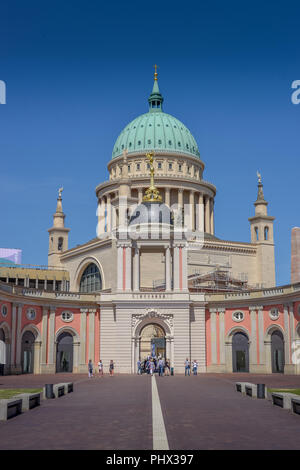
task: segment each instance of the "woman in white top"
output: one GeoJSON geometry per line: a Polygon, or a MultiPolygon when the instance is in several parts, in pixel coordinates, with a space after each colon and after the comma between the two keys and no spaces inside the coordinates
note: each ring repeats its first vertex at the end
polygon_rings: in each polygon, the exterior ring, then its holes
{"type": "Polygon", "coordinates": [[[101,358],[98,363],[98,366],[99,376],[103,377],[103,364],[101,360],[101,358]]]}

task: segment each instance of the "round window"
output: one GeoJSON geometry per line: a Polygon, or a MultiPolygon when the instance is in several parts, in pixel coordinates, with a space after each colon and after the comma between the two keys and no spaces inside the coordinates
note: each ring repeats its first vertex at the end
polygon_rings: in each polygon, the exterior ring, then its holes
{"type": "Polygon", "coordinates": [[[277,320],[279,317],[279,313],[278,308],[272,308],[269,312],[270,319],[273,320],[277,320]]]}
{"type": "Polygon", "coordinates": [[[232,319],[236,322],[240,322],[244,320],[244,313],[241,311],[234,311],[232,315],[232,319]]]}
{"type": "Polygon", "coordinates": [[[64,322],[71,322],[73,319],[73,313],[69,311],[64,311],[66,312],[62,312],[61,317],[64,322]]]}
{"type": "Polygon", "coordinates": [[[8,309],[6,305],[2,305],[1,310],[2,316],[5,317],[6,317],[8,313],[8,309]]]}
{"type": "Polygon", "coordinates": [[[35,309],[31,308],[30,307],[27,311],[26,315],[29,320],[34,320],[36,317],[36,313],[35,309]]]}

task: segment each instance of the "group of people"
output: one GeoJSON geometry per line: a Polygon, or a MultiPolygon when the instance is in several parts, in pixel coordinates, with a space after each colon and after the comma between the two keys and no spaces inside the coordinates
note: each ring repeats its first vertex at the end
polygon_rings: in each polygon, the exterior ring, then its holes
{"type": "Polygon", "coordinates": [[[197,375],[198,366],[198,362],[194,359],[192,365],[187,357],[184,364],[185,366],[185,376],[190,376],[191,366],[192,366],[193,375],[197,375]]]}
{"type": "Polygon", "coordinates": [[[170,363],[169,359],[165,359],[163,358],[159,355],[158,357],[154,356],[147,356],[147,357],[144,361],[138,360],[137,363],[137,372],[140,376],[143,372],[152,376],[154,372],[158,372],[159,376],[165,376],[163,375],[169,376],[170,374],[170,363]]]}
{"type": "MultiPolygon", "coordinates": [[[[170,360],[162,358],[160,355],[158,357],[149,355],[144,361],[138,360],[137,363],[137,374],[140,375],[144,372],[152,376],[156,372],[158,372],[159,376],[170,376],[170,360]]],[[[198,362],[194,359],[191,363],[187,357],[184,363],[185,369],[185,376],[190,376],[192,368],[193,375],[197,375],[198,367],[198,362]]],[[[88,378],[94,377],[93,370],[94,372],[94,368],[91,358],[88,363],[88,378]]],[[[101,358],[98,363],[98,375],[103,378],[104,375],[103,364],[101,358]]],[[[110,360],[109,369],[109,375],[112,376],[114,375],[114,370],[115,366],[113,360],[110,360]]]]}
{"type": "MultiPolygon", "coordinates": [[[[93,370],[94,372],[94,368],[91,358],[88,363],[88,376],[89,378],[94,377],[93,370]]],[[[105,376],[104,375],[104,370],[103,364],[101,359],[99,359],[99,361],[97,365],[98,367],[98,375],[101,377],[105,376]]],[[[112,376],[114,375],[114,368],[115,368],[113,360],[110,360],[109,369],[109,375],[112,376]]]]}

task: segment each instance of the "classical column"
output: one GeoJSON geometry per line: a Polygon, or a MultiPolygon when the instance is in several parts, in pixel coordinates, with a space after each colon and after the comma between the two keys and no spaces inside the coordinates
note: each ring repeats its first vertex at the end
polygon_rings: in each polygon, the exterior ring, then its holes
{"type": "Polygon", "coordinates": [[[258,311],[258,338],[259,344],[258,342],[259,352],[259,363],[260,365],[265,364],[265,360],[264,341],[264,327],[263,310],[263,306],[259,306],[257,307],[258,311]]]}
{"type": "Polygon", "coordinates": [[[179,257],[180,255],[181,279],[181,286],[182,290],[187,290],[188,288],[188,279],[187,260],[187,247],[186,245],[182,245],[180,248],[179,257]]]}
{"type": "Polygon", "coordinates": [[[203,194],[201,193],[199,194],[198,213],[198,227],[199,232],[204,232],[204,201],[203,194]]]}
{"type": "Polygon", "coordinates": [[[89,309],[89,352],[88,350],[89,359],[92,359],[93,362],[96,362],[95,353],[95,333],[94,335],[95,329],[95,315],[96,309],[89,309]]]}
{"type": "Polygon", "coordinates": [[[250,359],[250,369],[252,365],[257,365],[257,336],[256,317],[257,313],[256,312],[256,307],[250,306],[249,308],[250,312],[251,330],[251,338],[250,359]]]}
{"type": "Polygon", "coordinates": [[[170,251],[170,247],[168,244],[165,249],[165,287],[166,291],[170,291],[171,289],[171,265],[170,260],[171,262],[170,251]]]}
{"type": "Polygon", "coordinates": [[[86,364],[86,333],[87,319],[87,315],[88,309],[80,309],[81,314],[80,315],[80,365],[82,366],[86,364]]]}
{"type": "Polygon", "coordinates": [[[105,229],[105,202],[103,198],[101,198],[100,200],[99,198],[97,213],[98,219],[97,234],[98,236],[104,233],[105,229]]]}
{"type": "Polygon", "coordinates": [[[170,358],[170,367],[174,367],[174,337],[172,336],[171,335],[170,340],[171,345],[170,349],[171,353],[170,356],[169,360],[170,358]]]}
{"type": "Polygon", "coordinates": [[[41,362],[43,365],[47,363],[47,347],[48,327],[48,307],[44,306],[42,310],[42,343],[41,358],[41,362]]]}
{"type": "Polygon", "coordinates": [[[123,291],[123,246],[121,245],[117,245],[117,289],[121,291],[122,289],[123,291]]]}
{"type": "Polygon", "coordinates": [[[52,306],[50,306],[49,324],[48,341],[49,346],[48,349],[48,364],[51,364],[53,368],[53,372],[55,372],[56,355],[55,346],[55,318],[56,308],[52,306]]]}
{"type": "Polygon", "coordinates": [[[140,251],[138,247],[135,247],[134,254],[134,289],[135,291],[139,291],[140,287],[140,251]]]}
{"type": "Polygon", "coordinates": [[[34,362],[33,373],[36,374],[40,374],[41,372],[41,341],[35,341],[34,344],[34,362]]]}
{"type": "Polygon", "coordinates": [[[195,215],[194,206],[194,192],[191,190],[189,194],[189,222],[188,227],[190,231],[194,230],[194,213],[195,215]]]}
{"type": "Polygon", "coordinates": [[[210,205],[211,212],[210,213],[210,232],[213,236],[214,232],[214,200],[215,199],[211,198],[210,205]]]}
{"type": "Polygon", "coordinates": [[[105,230],[109,233],[111,232],[112,228],[111,224],[112,218],[112,211],[111,200],[111,196],[109,193],[107,196],[107,201],[106,208],[107,212],[106,219],[106,223],[107,229],[105,230]]]}
{"type": "Polygon", "coordinates": [[[220,356],[220,364],[225,364],[225,308],[218,308],[219,316],[219,338],[220,356]]]}
{"type": "Polygon", "coordinates": [[[293,353],[295,349],[295,329],[294,320],[293,303],[289,303],[288,308],[289,306],[289,311],[290,331],[290,363],[294,366],[293,368],[296,373],[297,367],[296,369],[296,364],[294,364],[293,359],[293,353]]]}
{"type": "Polygon", "coordinates": [[[289,323],[289,317],[288,306],[286,303],[284,306],[284,329],[285,333],[284,338],[285,360],[285,364],[289,364],[291,363],[290,350],[290,342],[289,323]]]}
{"type": "Polygon", "coordinates": [[[173,289],[175,290],[179,290],[179,246],[175,245],[173,248],[173,289]]]}
{"type": "Polygon", "coordinates": [[[210,310],[209,308],[210,314],[210,318],[211,338],[211,357],[212,365],[216,365],[217,363],[217,332],[216,321],[217,309],[213,308],[211,308],[210,310]]]}
{"type": "Polygon", "coordinates": [[[165,203],[169,208],[170,206],[170,188],[165,188],[165,203]]]}
{"type": "Polygon", "coordinates": [[[293,303],[290,303],[289,306],[289,310],[290,328],[290,332],[291,338],[290,340],[292,345],[295,338],[295,331],[294,320],[293,303]]]}
{"type": "Polygon", "coordinates": [[[206,233],[210,233],[210,200],[209,196],[206,196],[205,199],[205,231],[206,233]]]}
{"type": "Polygon", "coordinates": [[[16,344],[16,366],[20,371],[21,367],[21,344],[22,346],[21,334],[22,313],[23,306],[22,304],[18,304],[17,317],[16,339],[17,343],[16,344]]]}
{"type": "Polygon", "coordinates": [[[125,290],[130,291],[132,290],[132,250],[131,246],[126,246],[125,251],[126,252],[125,259],[126,264],[125,267],[125,290]]]}
{"type": "Polygon", "coordinates": [[[13,303],[12,310],[12,320],[11,339],[11,366],[14,367],[15,365],[15,350],[16,344],[15,346],[16,336],[16,331],[17,311],[17,304],[13,303]]]}
{"type": "Polygon", "coordinates": [[[170,347],[171,343],[169,335],[168,337],[167,335],[165,339],[166,341],[166,355],[165,359],[169,359],[170,357],[170,347]]]}
{"type": "Polygon", "coordinates": [[[179,213],[182,217],[182,221],[181,226],[185,225],[184,224],[183,206],[183,189],[179,189],[178,192],[178,205],[179,213]]]}
{"type": "Polygon", "coordinates": [[[73,373],[78,373],[79,371],[79,364],[80,346],[80,342],[73,342],[73,373]]]}

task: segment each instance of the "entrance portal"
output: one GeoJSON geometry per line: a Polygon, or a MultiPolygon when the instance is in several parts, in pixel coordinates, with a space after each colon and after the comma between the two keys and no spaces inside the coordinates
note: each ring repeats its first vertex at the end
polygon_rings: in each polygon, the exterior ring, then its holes
{"type": "Polygon", "coordinates": [[[249,372],[249,343],[248,338],[243,332],[239,332],[234,334],[232,343],[233,365],[233,372],[249,372]]]}
{"type": "Polygon", "coordinates": [[[284,341],[282,333],[278,330],[277,330],[272,333],[271,339],[271,343],[272,365],[272,372],[275,373],[283,373],[284,371],[284,341]]]}
{"type": "Polygon", "coordinates": [[[32,332],[28,331],[27,331],[23,334],[22,341],[22,369],[23,373],[27,373],[31,374],[33,373],[34,357],[34,346],[35,338],[32,332]]]}
{"type": "Polygon", "coordinates": [[[154,356],[158,357],[159,355],[164,358],[166,357],[166,348],[165,333],[162,327],[156,324],[151,324],[145,326],[141,332],[140,347],[140,359],[145,360],[149,356],[154,356]]]}
{"type": "Polygon", "coordinates": [[[73,372],[73,338],[71,334],[67,332],[63,332],[63,333],[59,335],[57,342],[56,370],[56,372],[73,372]]]}

